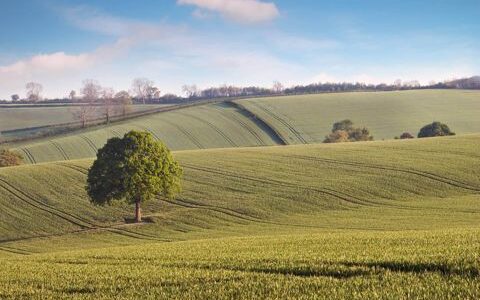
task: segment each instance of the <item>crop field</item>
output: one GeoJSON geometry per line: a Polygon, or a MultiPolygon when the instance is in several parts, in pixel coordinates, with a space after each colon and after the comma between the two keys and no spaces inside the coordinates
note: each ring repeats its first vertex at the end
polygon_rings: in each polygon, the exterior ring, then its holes
{"type": "Polygon", "coordinates": [[[417,91],[362,93],[346,93],[296,96],[239,100],[233,103],[210,104],[161,113],[60,136],[56,136],[36,141],[12,144],[25,158],[27,163],[36,163],[87,158],[93,157],[99,147],[103,146],[107,139],[114,136],[120,136],[132,129],[150,131],[157,138],[165,142],[171,149],[178,150],[242,147],[277,145],[288,144],[306,144],[322,142],[324,138],[330,131],[333,123],[349,117],[359,126],[363,125],[368,127],[376,139],[391,139],[406,131],[416,134],[422,126],[435,120],[445,122],[458,134],[480,132],[480,93],[475,91],[426,90],[417,91]],[[375,113],[382,110],[382,114],[375,113]]]}
{"type": "MultiPolygon", "coordinates": [[[[47,105],[36,107],[29,106],[23,107],[20,105],[14,105],[16,106],[8,107],[4,106],[0,107],[0,131],[17,129],[51,125],[67,123],[78,121],[74,119],[73,114],[78,108],[78,106],[66,105],[61,106],[57,105],[47,105]]],[[[129,108],[130,112],[139,112],[161,107],[165,105],[131,105],[129,108]]],[[[98,106],[92,118],[99,118],[104,116],[104,109],[98,106]]]]}
{"type": "Polygon", "coordinates": [[[60,137],[20,146],[17,150],[25,157],[28,163],[35,163],[86,158],[95,156],[96,150],[104,145],[108,138],[115,136],[121,136],[131,130],[146,130],[152,133],[154,137],[161,140],[174,150],[214,148],[275,145],[275,140],[260,126],[256,124],[254,120],[243,115],[235,108],[220,104],[201,106],[162,113],[118,123],[110,126],[105,126],[95,129],[60,137]]]}
{"type": "MultiPolygon", "coordinates": [[[[300,145],[276,147],[219,149],[181,151],[173,153],[185,170],[184,191],[174,200],[160,200],[145,207],[146,224],[139,226],[124,223],[126,218],[132,217],[133,208],[122,205],[98,207],[89,204],[84,187],[90,160],[57,162],[0,169],[0,264],[0,298],[152,298],[185,298],[185,294],[197,299],[213,298],[220,299],[242,298],[341,299],[429,298],[478,299],[480,293],[480,134],[444,138],[324,145],[300,145]]],[[[207,107],[203,113],[215,114],[219,109],[207,107]]],[[[186,111],[177,117],[199,113],[186,111]]]]}
{"type": "Polygon", "coordinates": [[[480,131],[480,91],[444,90],[423,90],[419,91],[345,93],[293,96],[242,100],[237,102],[263,119],[278,131],[289,144],[300,144],[321,142],[330,131],[334,122],[345,119],[351,119],[355,124],[369,128],[376,140],[383,139],[392,139],[396,136],[400,136],[404,131],[416,135],[421,127],[434,121],[440,121],[449,125],[457,134],[474,133],[480,131]]]}

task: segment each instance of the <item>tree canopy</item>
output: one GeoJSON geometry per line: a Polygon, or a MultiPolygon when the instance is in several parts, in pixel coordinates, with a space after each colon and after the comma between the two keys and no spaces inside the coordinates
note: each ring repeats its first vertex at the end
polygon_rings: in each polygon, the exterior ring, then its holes
{"type": "Polygon", "coordinates": [[[23,163],[23,157],[19,154],[10,150],[4,149],[0,149],[0,167],[6,167],[19,165],[23,163]]]}
{"type": "Polygon", "coordinates": [[[452,131],[450,129],[446,124],[439,122],[433,122],[433,123],[425,125],[420,131],[418,134],[418,138],[432,137],[443,136],[451,136],[456,134],[452,131]]]}
{"type": "Polygon", "coordinates": [[[362,128],[355,128],[351,120],[346,119],[335,123],[333,125],[331,133],[325,137],[324,143],[331,143],[348,142],[365,141],[369,141],[373,140],[373,136],[370,135],[370,130],[364,127],[362,128]]]}
{"type": "Polygon", "coordinates": [[[183,173],[182,169],[174,159],[169,150],[163,143],[154,140],[151,134],[147,132],[130,131],[121,138],[115,137],[108,140],[104,147],[98,150],[97,158],[88,172],[87,189],[92,203],[100,205],[110,204],[115,200],[123,200],[136,206],[135,217],[135,222],[141,222],[141,215],[140,204],[154,199],[159,196],[173,198],[181,189],[180,181],[183,173]]]}

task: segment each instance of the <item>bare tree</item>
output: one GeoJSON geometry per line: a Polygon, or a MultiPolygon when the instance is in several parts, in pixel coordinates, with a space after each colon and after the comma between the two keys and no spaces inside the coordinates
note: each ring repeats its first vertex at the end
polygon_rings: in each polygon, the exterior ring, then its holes
{"type": "Polygon", "coordinates": [[[43,90],[43,86],[41,84],[34,82],[30,82],[25,85],[26,89],[27,99],[30,101],[36,102],[40,100],[41,100],[41,94],[43,90]]]}
{"type": "Polygon", "coordinates": [[[104,111],[106,119],[106,120],[107,125],[110,121],[111,115],[113,114],[114,106],[114,99],[115,91],[111,88],[104,88],[102,91],[102,102],[104,107],[104,111]]]}
{"type": "Polygon", "coordinates": [[[96,80],[88,79],[83,81],[83,86],[80,91],[83,99],[86,103],[80,106],[74,111],[72,113],[74,118],[78,120],[82,123],[82,127],[85,128],[89,120],[94,116],[96,109],[95,102],[98,101],[102,91],[100,84],[96,80]]]}
{"type": "Polygon", "coordinates": [[[20,99],[19,95],[17,94],[15,94],[11,96],[11,100],[14,102],[21,100],[20,99]]]}
{"type": "Polygon", "coordinates": [[[132,87],[132,91],[135,97],[143,101],[144,105],[147,98],[153,97],[152,94],[154,86],[154,82],[146,78],[137,78],[133,80],[132,87]]]}
{"type": "Polygon", "coordinates": [[[81,94],[84,101],[88,103],[93,103],[97,101],[101,95],[102,91],[102,88],[98,82],[98,81],[91,79],[87,79],[83,81],[83,86],[80,91],[81,94]]]}
{"type": "Polygon", "coordinates": [[[199,92],[199,91],[198,87],[194,84],[190,85],[183,85],[182,88],[183,93],[189,98],[193,98],[198,96],[199,92]]]}
{"type": "Polygon", "coordinates": [[[119,107],[121,111],[120,112],[122,116],[126,116],[126,114],[130,111],[131,103],[132,105],[132,100],[130,94],[126,91],[121,91],[115,94],[115,101],[117,105],[117,107],[119,107]]]}
{"type": "Polygon", "coordinates": [[[278,81],[274,81],[272,89],[275,94],[279,94],[283,93],[284,89],[284,88],[283,84],[278,81]]]}
{"type": "Polygon", "coordinates": [[[95,105],[91,103],[86,103],[88,104],[82,104],[75,109],[72,113],[73,117],[77,120],[81,122],[83,128],[87,127],[86,126],[88,121],[94,116],[96,109],[95,105]]]}

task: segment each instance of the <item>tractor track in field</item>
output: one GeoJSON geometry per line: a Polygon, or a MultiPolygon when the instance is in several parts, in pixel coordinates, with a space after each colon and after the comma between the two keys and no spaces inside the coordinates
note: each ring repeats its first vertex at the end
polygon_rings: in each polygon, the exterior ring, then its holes
{"type": "Polygon", "coordinates": [[[376,202],[358,198],[348,194],[331,189],[327,188],[318,188],[303,186],[282,181],[262,178],[254,177],[246,175],[241,175],[210,168],[196,166],[187,164],[183,164],[184,167],[192,169],[209,173],[214,173],[220,175],[257,182],[269,185],[273,185],[285,187],[295,188],[299,188],[316,192],[325,194],[349,203],[357,205],[384,206],[376,202]]]}
{"type": "Polygon", "coordinates": [[[251,104],[253,105],[264,112],[272,117],[282,124],[290,131],[295,135],[300,142],[304,144],[308,144],[306,140],[303,137],[295,128],[282,118],[266,108],[256,103],[252,102],[251,104]]]}
{"type": "Polygon", "coordinates": [[[60,163],[56,162],[58,163],[53,163],[53,164],[66,168],[82,173],[84,175],[88,175],[88,169],[85,169],[75,165],[70,164],[60,163]]]}
{"type": "Polygon", "coordinates": [[[84,135],[79,135],[92,149],[93,151],[94,149],[94,153],[97,153],[98,152],[98,148],[96,146],[91,140],[91,139],[84,135]]]}
{"type": "Polygon", "coordinates": [[[55,140],[50,140],[50,142],[60,153],[64,160],[69,160],[69,158],[65,151],[64,150],[58,143],[59,142],[53,141],[55,140]]]}
{"type": "Polygon", "coordinates": [[[33,253],[25,250],[23,250],[10,247],[0,246],[0,251],[3,251],[8,253],[24,255],[29,255],[33,253]]]}
{"type": "MultiPolygon", "coordinates": [[[[257,133],[257,132],[239,118],[233,113],[229,113],[229,116],[236,121],[236,123],[240,124],[240,126],[249,132],[257,141],[261,146],[266,146],[266,144],[257,133]]],[[[224,114],[229,112],[225,111],[221,111],[218,107],[213,107],[216,111],[221,112],[223,113],[219,114],[224,120],[226,120],[230,121],[231,120],[224,115],[224,114]]],[[[203,107],[200,109],[206,110],[208,110],[207,109],[203,107]]]]}
{"type": "MultiPolygon", "coordinates": [[[[34,199],[36,197],[31,196],[17,188],[5,180],[0,177],[0,186],[14,196],[31,206],[37,209],[51,214],[83,229],[71,232],[73,233],[100,230],[106,230],[118,234],[134,238],[142,239],[159,240],[157,237],[141,233],[129,231],[120,227],[129,225],[124,223],[119,223],[108,226],[101,226],[90,221],[67,212],[60,210],[55,207],[34,199]]],[[[65,234],[51,235],[54,236],[59,236],[69,234],[70,232],[65,234]]],[[[0,243],[8,242],[4,240],[0,240],[0,243]]],[[[49,237],[47,236],[38,236],[41,237],[49,237]]]]}
{"type": "Polygon", "coordinates": [[[36,161],[34,157],[31,153],[27,148],[22,148],[24,147],[20,148],[26,155],[28,157],[32,164],[36,164],[36,161]]]}
{"type": "Polygon", "coordinates": [[[211,128],[215,131],[221,136],[233,147],[238,147],[238,145],[224,132],[219,128],[210,122],[196,116],[183,112],[176,112],[179,114],[196,120],[200,122],[205,124],[211,128]]]}
{"type": "Polygon", "coordinates": [[[256,223],[274,225],[287,226],[291,227],[312,228],[322,229],[329,228],[326,226],[318,226],[305,224],[285,223],[264,220],[238,212],[234,210],[229,209],[222,207],[203,204],[189,202],[184,200],[177,199],[173,201],[169,200],[161,199],[165,202],[174,205],[186,208],[201,209],[205,210],[212,211],[223,214],[245,221],[256,223]]]}
{"type": "Polygon", "coordinates": [[[110,129],[110,130],[113,135],[113,136],[117,137],[121,137],[121,134],[117,131],[113,129],[110,129]]]}
{"type": "Polygon", "coordinates": [[[25,203],[37,209],[51,214],[70,223],[82,228],[90,228],[90,225],[79,218],[75,216],[57,209],[54,207],[36,200],[35,200],[22,191],[16,188],[5,180],[0,178],[0,186],[5,190],[11,194],[25,203]]]}
{"type": "Polygon", "coordinates": [[[173,122],[163,119],[161,121],[166,123],[180,131],[182,133],[192,142],[200,149],[205,149],[205,148],[196,138],[196,137],[180,126],[176,124],[173,122]]]}
{"type": "Polygon", "coordinates": [[[429,172],[417,170],[393,167],[371,164],[355,162],[344,161],[332,159],[319,158],[306,156],[294,155],[288,156],[281,156],[287,158],[296,158],[306,160],[334,164],[340,165],[344,165],[368,168],[373,169],[391,171],[405,173],[423,177],[442,183],[459,188],[467,189],[471,191],[480,192],[480,188],[471,185],[457,180],[429,172]]]}

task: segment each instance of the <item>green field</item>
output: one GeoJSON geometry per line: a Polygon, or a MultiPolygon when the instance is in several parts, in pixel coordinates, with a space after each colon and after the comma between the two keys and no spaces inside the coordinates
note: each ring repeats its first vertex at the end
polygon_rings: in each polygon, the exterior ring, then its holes
{"type": "MultiPolygon", "coordinates": [[[[160,200],[144,208],[149,223],[139,226],[125,224],[124,219],[132,216],[134,208],[121,205],[104,208],[90,205],[84,190],[86,171],[92,161],[81,160],[0,169],[0,264],[0,298],[137,298],[220,299],[242,298],[341,299],[387,299],[424,298],[476,299],[480,298],[480,134],[445,138],[324,145],[310,145],[182,151],[173,153],[185,170],[184,191],[173,201],[160,200]]],[[[208,114],[212,108],[204,108],[208,114]]]]}
{"type": "Polygon", "coordinates": [[[119,136],[132,129],[148,130],[174,150],[260,146],[283,144],[320,143],[330,131],[333,123],[346,118],[353,120],[358,125],[368,126],[375,139],[392,139],[407,130],[415,135],[423,125],[439,120],[446,123],[458,134],[480,132],[480,91],[446,90],[424,90],[416,91],[322,94],[241,100],[235,101],[240,107],[228,103],[202,105],[148,116],[57,137],[19,144],[13,144],[25,158],[27,163],[37,163],[94,157],[97,148],[103,146],[107,139],[113,136],[119,136]]]}
{"type": "MultiPolygon", "coordinates": [[[[4,106],[0,107],[0,131],[34,127],[51,125],[68,123],[78,121],[74,119],[73,114],[78,108],[78,106],[66,105],[48,105],[36,107],[29,106],[23,107],[20,105],[12,105],[8,107],[4,106]]],[[[158,108],[165,105],[133,105],[129,107],[130,112],[138,112],[158,108]]],[[[102,107],[98,107],[92,116],[92,118],[99,118],[104,117],[104,110],[102,107]]]]}
{"type": "Polygon", "coordinates": [[[412,91],[343,93],[279,97],[248,100],[239,102],[245,107],[271,124],[291,144],[313,143],[321,142],[330,131],[334,122],[345,119],[350,119],[360,126],[365,126],[369,128],[376,139],[392,139],[396,136],[400,136],[404,132],[409,132],[416,136],[421,127],[436,120],[446,123],[458,134],[475,133],[480,131],[480,91],[444,90],[414,90],[412,91]]]}

